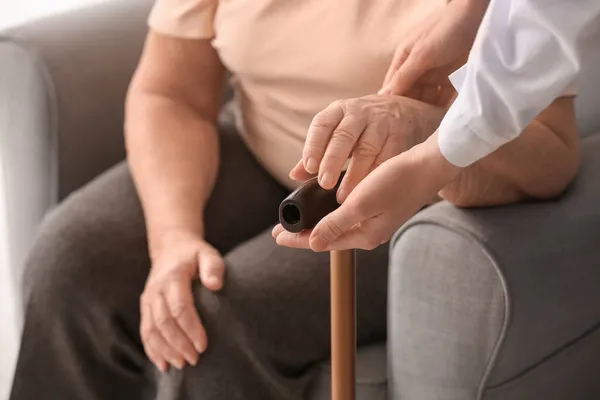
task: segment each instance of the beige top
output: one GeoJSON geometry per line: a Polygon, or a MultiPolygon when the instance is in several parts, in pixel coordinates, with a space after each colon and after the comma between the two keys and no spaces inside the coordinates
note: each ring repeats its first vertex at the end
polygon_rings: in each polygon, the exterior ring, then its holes
{"type": "Polygon", "coordinates": [[[290,187],[294,186],[287,174],[301,157],[302,149],[308,127],[314,115],[334,100],[356,97],[374,93],[379,89],[402,34],[420,21],[435,7],[446,4],[447,0],[157,0],[149,19],[150,28],[160,33],[187,38],[213,38],[213,45],[225,66],[232,72],[239,113],[238,124],[245,141],[261,163],[276,179],[290,187]]]}

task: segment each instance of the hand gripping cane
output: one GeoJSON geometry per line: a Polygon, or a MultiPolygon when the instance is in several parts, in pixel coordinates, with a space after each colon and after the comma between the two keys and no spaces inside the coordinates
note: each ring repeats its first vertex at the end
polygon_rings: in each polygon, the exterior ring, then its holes
{"type": "MultiPolygon", "coordinates": [[[[330,251],[330,269],[331,281],[330,285],[331,311],[331,376],[332,400],[355,400],[355,369],[356,335],[355,261],[354,250],[330,251]]],[[[306,182],[287,197],[281,204],[279,208],[279,220],[285,230],[292,232],[299,232],[305,229],[311,229],[326,215],[335,210],[339,205],[336,199],[336,194],[339,184],[333,190],[325,190],[319,186],[316,177],[306,182]]]]}

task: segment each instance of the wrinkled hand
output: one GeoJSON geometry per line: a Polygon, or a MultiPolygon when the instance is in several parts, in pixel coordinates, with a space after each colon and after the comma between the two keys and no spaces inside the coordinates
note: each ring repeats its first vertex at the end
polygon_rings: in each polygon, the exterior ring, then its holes
{"type": "Polygon", "coordinates": [[[354,99],[336,101],[315,116],[308,130],[303,153],[303,157],[290,173],[291,178],[297,180],[305,180],[318,173],[319,184],[326,189],[332,189],[337,182],[349,158],[348,168],[337,194],[338,201],[342,203],[360,181],[382,163],[421,142],[434,131],[436,125],[429,123],[433,118],[438,124],[444,113],[443,109],[409,99],[396,96],[385,96],[372,95],[354,99]]]}
{"type": "Polygon", "coordinates": [[[219,252],[196,235],[186,232],[176,232],[165,238],[153,260],[153,264],[143,293],[140,300],[141,316],[140,332],[146,353],[159,370],[166,371],[167,363],[179,369],[184,367],[186,361],[191,365],[196,365],[199,355],[207,348],[207,336],[196,309],[192,291],[192,281],[199,277],[206,288],[217,291],[223,286],[224,270],[224,262],[219,252]]]}
{"type": "Polygon", "coordinates": [[[454,0],[434,11],[429,17],[406,37],[398,46],[391,64],[387,72],[380,94],[388,94],[403,95],[432,104],[441,105],[447,105],[454,94],[454,90],[446,77],[465,63],[477,33],[479,26],[487,8],[488,0],[454,0]]]}
{"type": "Polygon", "coordinates": [[[336,210],[323,218],[312,231],[306,230],[299,233],[286,232],[281,225],[277,225],[272,232],[277,243],[284,246],[311,249],[315,251],[354,249],[372,249],[389,240],[395,231],[423,206],[433,198],[437,192],[456,178],[460,169],[449,163],[439,151],[436,133],[425,142],[385,162],[365,178],[349,195],[345,202],[336,210]]]}

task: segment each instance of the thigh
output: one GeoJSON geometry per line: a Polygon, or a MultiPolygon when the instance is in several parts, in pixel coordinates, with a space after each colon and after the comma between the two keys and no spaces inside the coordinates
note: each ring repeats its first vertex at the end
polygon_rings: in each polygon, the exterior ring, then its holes
{"type": "MultiPolygon", "coordinates": [[[[125,323],[128,336],[139,341],[139,297],[143,290],[150,268],[144,215],[128,165],[123,161],[71,195],[46,217],[39,230],[26,264],[25,289],[27,301],[36,300],[36,305],[46,304],[45,308],[67,310],[81,305],[83,313],[90,312],[89,303],[97,304],[103,310],[118,313],[125,323]],[[80,298],[80,302],[72,302],[66,293],[80,298]]],[[[207,238],[224,251],[256,234],[276,218],[278,201],[285,196],[286,191],[269,176],[251,156],[234,129],[224,128],[221,135],[221,150],[222,161],[216,186],[207,208],[207,238]]]]}
{"type": "Polygon", "coordinates": [[[232,125],[226,124],[221,127],[220,136],[220,164],[218,178],[204,213],[206,232],[206,240],[222,252],[226,253],[235,246],[253,237],[276,222],[278,218],[278,207],[281,201],[288,195],[289,191],[275,180],[270,175],[253,156],[232,125]]]}
{"type": "MultiPolygon", "coordinates": [[[[219,306],[219,318],[229,319],[233,325],[244,326],[243,330],[228,333],[252,348],[252,353],[274,368],[279,368],[279,372],[296,373],[303,371],[309,366],[328,357],[330,351],[329,264],[329,254],[281,247],[277,245],[268,230],[238,246],[226,255],[227,279],[223,291],[216,295],[219,306]]],[[[372,251],[357,251],[357,327],[359,345],[384,340],[386,331],[387,274],[388,253],[387,244],[372,251]]],[[[207,300],[210,295],[204,291],[200,296],[207,300]]],[[[211,325],[207,323],[210,337],[211,325]]],[[[224,332],[214,332],[216,336],[224,332]]]]}

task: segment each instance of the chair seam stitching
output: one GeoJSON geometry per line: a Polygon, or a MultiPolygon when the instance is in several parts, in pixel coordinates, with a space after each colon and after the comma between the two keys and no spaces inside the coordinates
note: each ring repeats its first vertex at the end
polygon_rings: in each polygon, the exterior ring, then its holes
{"type": "Polygon", "coordinates": [[[490,261],[499,279],[504,300],[504,311],[502,327],[491,354],[488,360],[478,387],[476,400],[482,400],[486,387],[494,367],[496,364],[499,353],[505,340],[509,325],[511,313],[511,300],[507,283],[497,256],[490,247],[470,231],[448,220],[437,220],[426,218],[419,220],[410,222],[404,225],[395,237],[390,246],[390,251],[395,245],[398,239],[410,228],[420,225],[433,225],[450,231],[478,245],[490,261]]]}

